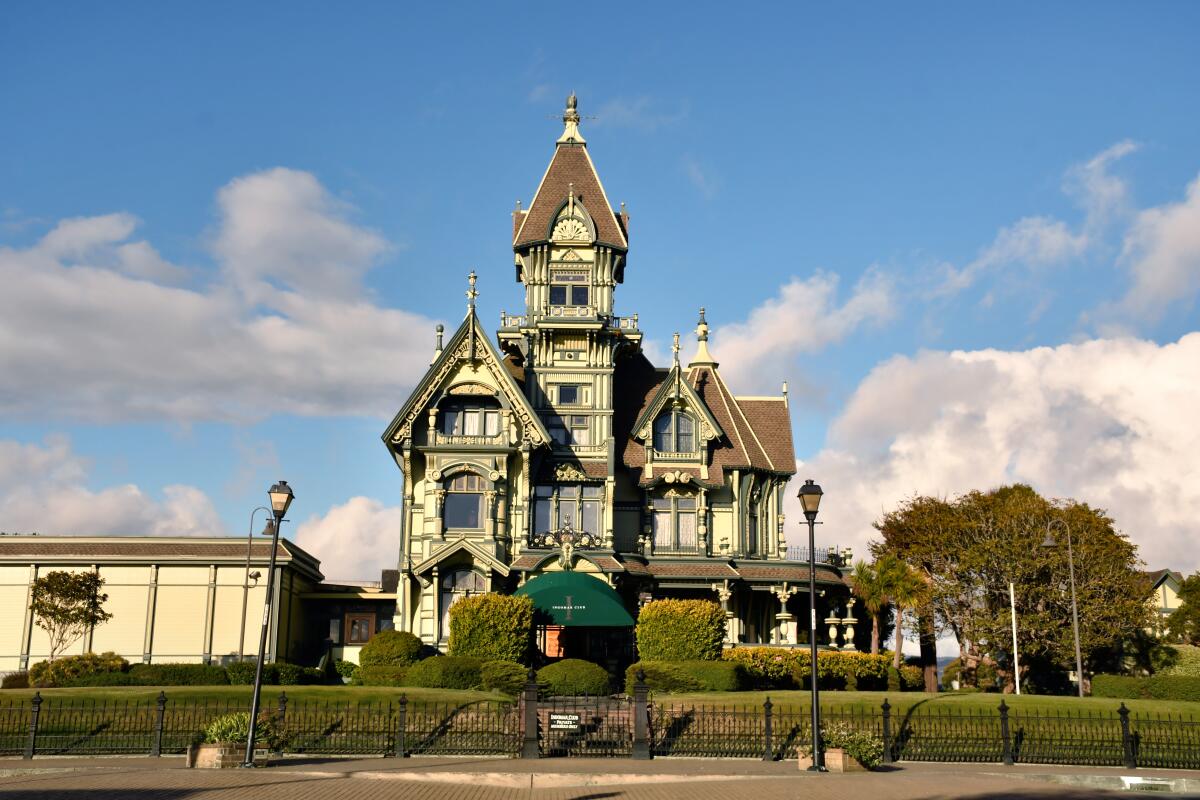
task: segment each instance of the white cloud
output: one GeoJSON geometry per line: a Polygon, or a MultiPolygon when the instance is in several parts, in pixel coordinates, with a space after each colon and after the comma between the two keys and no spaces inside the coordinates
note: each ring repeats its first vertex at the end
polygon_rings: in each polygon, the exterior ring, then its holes
{"type": "Polygon", "coordinates": [[[1185,198],[1180,202],[1144,210],[1138,213],[1126,236],[1120,262],[1131,273],[1132,285],[1120,304],[1120,310],[1139,319],[1155,320],[1171,305],[1177,303],[1193,303],[1200,292],[1200,176],[1188,185],[1185,198]]]}
{"type": "Polygon", "coordinates": [[[588,122],[595,125],[633,128],[648,133],[652,133],[660,128],[676,124],[687,116],[687,105],[679,102],[665,103],[645,95],[634,98],[618,97],[606,102],[597,110],[595,120],[588,122]]]}
{"type": "Polygon", "coordinates": [[[718,185],[710,170],[703,167],[697,160],[690,156],[684,156],[681,162],[684,172],[688,179],[704,198],[711,200],[717,195],[718,185]]]}
{"type": "MultiPolygon", "coordinates": [[[[826,489],[821,536],[828,543],[850,544],[864,556],[874,520],[912,494],[945,496],[1024,481],[1048,497],[1071,497],[1108,510],[1120,528],[1130,536],[1149,565],[1191,571],[1200,568],[1200,551],[1194,547],[1196,520],[1200,515],[1200,420],[1192,411],[1200,406],[1200,332],[1165,345],[1134,339],[1103,339],[1025,351],[926,352],[914,357],[896,357],[877,366],[863,381],[830,430],[827,447],[799,469],[799,478],[814,477],[826,489]]],[[[797,508],[790,509],[789,519],[802,519],[797,508]]]]}
{"type": "Polygon", "coordinates": [[[173,485],[164,488],[162,499],[151,498],[132,483],[96,490],[86,487],[89,470],[88,461],[72,451],[69,440],[61,436],[51,436],[42,444],[24,444],[12,441],[0,441],[0,516],[6,531],[60,535],[128,535],[203,536],[222,535],[226,532],[212,503],[203,492],[193,486],[173,485]]]}
{"type": "Polygon", "coordinates": [[[91,420],[249,420],[274,413],[387,415],[426,368],[429,354],[410,343],[427,340],[433,322],[417,314],[375,305],[361,289],[361,277],[387,247],[381,236],[347,222],[346,209],[306,173],[277,169],[236,179],[219,192],[221,216],[214,240],[223,278],[205,288],[180,287],[181,268],[166,263],[146,241],[128,241],[138,221],[127,213],[63,221],[31,248],[0,248],[0,370],[0,415],[91,420]]]}
{"type": "Polygon", "coordinates": [[[398,558],[401,509],[397,506],[386,506],[376,499],[360,496],[352,498],[342,505],[333,507],[323,517],[312,516],[298,527],[295,540],[299,545],[321,559],[321,570],[327,578],[378,580],[381,570],[385,568],[394,569],[398,558]]]}
{"type": "Polygon", "coordinates": [[[799,354],[814,352],[845,338],[861,326],[886,322],[894,316],[894,289],[889,276],[872,269],[857,283],[848,299],[838,306],[838,275],[820,272],[805,280],[795,277],[781,287],[779,293],[752,310],[745,322],[723,325],[714,330],[710,344],[713,354],[721,363],[722,377],[741,394],[764,390],[777,391],[780,381],[792,371],[792,362],[799,354]]]}

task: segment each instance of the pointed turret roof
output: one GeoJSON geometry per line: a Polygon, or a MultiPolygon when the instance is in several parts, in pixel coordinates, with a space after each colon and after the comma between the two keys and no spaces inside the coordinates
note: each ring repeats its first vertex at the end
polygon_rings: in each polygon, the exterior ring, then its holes
{"type": "Polygon", "coordinates": [[[586,142],[578,130],[580,118],[576,110],[576,101],[573,93],[568,99],[563,118],[564,134],[557,140],[555,153],[529,207],[514,212],[514,249],[519,250],[531,245],[549,240],[551,229],[561,208],[573,192],[575,200],[585,207],[595,223],[597,242],[623,250],[628,248],[627,234],[623,218],[615,213],[608,199],[587,149],[586,142]]]}

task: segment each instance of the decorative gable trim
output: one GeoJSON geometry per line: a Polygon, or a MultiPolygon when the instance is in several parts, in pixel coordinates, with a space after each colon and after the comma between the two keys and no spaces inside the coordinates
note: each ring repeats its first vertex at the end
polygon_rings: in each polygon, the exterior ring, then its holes
{"type": "Polygon", "coordinates": [[[680,399],[684,407],[700,416],[698,434],[703,441],[708,442],[723,436],[724,431],[699,395],[682,376],[680,368],[677,364],[672,369],[633,427],[634,438],[647,443],[651,438],[653,421],[665,408],[675,395],[677,387],[680,399]]]}
{"type": "Polygon", "coordinates": [[[441,562],[461,551],[465,551],[472,556],[476,563],[484,565],[506,577],[510,574],[509,568],[503,563],[474,543],[464,538],[459,538],[435,550],[430,556],[419,563],[412,568],[412,573],[418,575],[425,573],[441,562]]]}
{"type": "Polygon", "coordinates": [[[520,423],[524,440],[534,447],[549,446],[550,437],[540,419],[510,373],[504,366],[500,355],[480,325],[477,317],[472,310],[414,390],[408,400],[384,432],[383,439],[390,446],[394,446],[411,437],[414,422],[436,394],[445,390],[450,394],[492,394],[491,390],[481,384],[470,382],[463,382],[446,387],[450,376],[462,361],[474,361],[483,364],[509,403],[513,415],[520,423]]]}

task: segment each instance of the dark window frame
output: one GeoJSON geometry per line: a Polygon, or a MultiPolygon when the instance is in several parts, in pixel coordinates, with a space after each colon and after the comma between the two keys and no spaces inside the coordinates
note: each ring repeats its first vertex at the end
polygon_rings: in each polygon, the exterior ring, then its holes
{"type": "Polygon", "coordinates": [[[377,622],[376,614],[371,612],[346,613],[344,625],[344,636],[343,640],[346,645],[362,645],[367,643],[375,634],[375,630],[377,622]],[[354,629],[354,622],[367,620],[367,637],[364,639],[358,638],[353,635],[354,629]]]}

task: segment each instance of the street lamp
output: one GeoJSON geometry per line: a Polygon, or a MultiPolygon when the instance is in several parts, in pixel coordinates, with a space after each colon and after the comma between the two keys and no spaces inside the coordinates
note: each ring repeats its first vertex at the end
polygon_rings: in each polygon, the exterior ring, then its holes
{"type": "MultiPolygon", "coordinates": [[[[244,578],[240,630],[238,645],[238,661],[244,661],[244,643],[249,584],[252,577],[257,581],[258,572],[250,573],[254,521],[255,515],[260,511],[271,511],[269,507],[260,506],[252,510],[248,531],[244,578]]],[[[271,535],[275,523],[269,518],[262,532],[262,535],[271,535]]]]}
{"type": "Polygon", "coordinates": [[[825,771],[820,745],[820,720],[818,674],[817,626],[815,576],[815,523],[823,491],[812,479],[807,479],[798,494],[808,524],[809,542],[808,552],[809,558],[809,595],[810,617],[809,642],[810,648],[811,719],[812,729],[812,764],[807,770],[817,772],[825,771]]]}
{"type": "Polygon", "coordinates": [[[271,510],[274,515],[274,525],[272,531],[272,541],[267,578],[262,624],[251,706],[247,747],[243,767],[254,767],[253,758],[265,655],[267,642],[280,526],[294,496],[286,481],[281,480],[270,488],[268,492],[271,510]]]}
{"type": "Polygon", "coordinates": [[[1046,536],[1041,546],[1045,548],[1053,548],[1057,546],[1056,541],[1051,533],[1051,527],[1056,524],[1061,525],[1067,536],[1067,543],[1072,615],[1078,694],[1080,698],[1084,698],[1083,675],[1080,642],[1075,578],[1073,564],[1073,549],[1070,528],[1065,520],[1058,518],[1053,518],[1047,523],[1046,536]]]}

